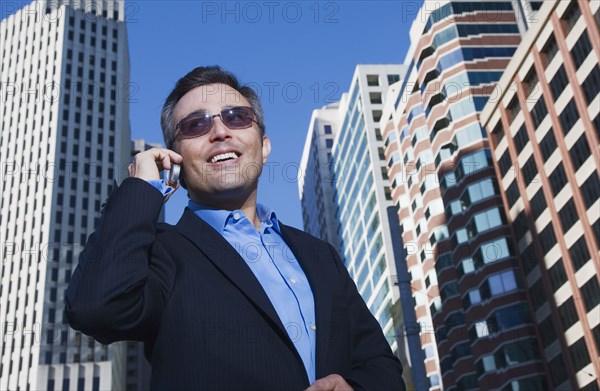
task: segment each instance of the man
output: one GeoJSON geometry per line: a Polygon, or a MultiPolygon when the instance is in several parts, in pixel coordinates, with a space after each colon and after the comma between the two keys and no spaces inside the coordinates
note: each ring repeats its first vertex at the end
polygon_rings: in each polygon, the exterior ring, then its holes
{"type": "Polygon", "coordinates": [[[241,86],[234,76],[218,67],[199,67],[180,79],[162,109],[161,124],[168,149],[156,148],[137,154],[129,167],[130,176],[107,199],[97,231],[91,235],[67,291],[66,312],[71,326],[105,343],[121,340],[145,341],[146,355],[152,366],[152,389],[253,390],[301,390],[320,391],[373,390],[403,390],[402,367],[391,351],[378,324],[362,300],[339,257],[329,244],[279,222],[274,212],[257,202],[258,179],[271,147],[265,129],[260,100],[250,88],[241,86]],[[178,185],[168,186],[160,180],[159,171],[172,169],[174,164],[182,165],[181,184],[188,189],[189,204],[177,226],[156,223],[161,207],[178,185]]]}

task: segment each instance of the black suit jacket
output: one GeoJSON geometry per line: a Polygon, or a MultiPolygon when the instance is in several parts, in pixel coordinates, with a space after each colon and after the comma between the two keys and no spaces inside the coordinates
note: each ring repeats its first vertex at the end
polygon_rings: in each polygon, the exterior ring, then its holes
{"type": "MultiPolygon", "coordinates": [[[[145,342],[146,354],[152,366],[151,388],[156,389],[249,390],[300,390],[309,386],[303,363],[261,285],[238,253],[219,233],[187,209],[176,226],[156,223],[163,203],[163,196],[146,181],[129,177],[109,198],[104,208],[98,229],[90,237],[71,280],[66,297],[66,312],[70,325],[106,344],[120,340],[140,340],[145,342]]],[[[330,245],[294,228],[280,225],[284,238],[305,272],[314,294],[317,332],[316,347],[316,379],[335,373],[341,374],[356,390],[403,390],[402,365],[392,353],[378,324],[362,300],[339,257],[330,245]]]]}

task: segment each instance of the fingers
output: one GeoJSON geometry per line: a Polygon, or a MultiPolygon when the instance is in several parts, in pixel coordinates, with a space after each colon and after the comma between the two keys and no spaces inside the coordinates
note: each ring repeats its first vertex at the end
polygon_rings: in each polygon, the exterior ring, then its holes
{"type": "Polygon", "coordinates": [[[332,374],[317,380],[308,388],[304,391],[354,391],[352,387],[345,381],[343,377],[337,374],[332,374]]]}
{"type": "Polygon", "coordinates": [[[181,164],[183,159],[181,155],[171,150],[164,148],[153,148],[136,154],[131,164],[129,165],[128,169],[130,177],[135,177],[146,180],[155,180],[160,179],[160,171],[172,169],[172,163],[181,164]]]}

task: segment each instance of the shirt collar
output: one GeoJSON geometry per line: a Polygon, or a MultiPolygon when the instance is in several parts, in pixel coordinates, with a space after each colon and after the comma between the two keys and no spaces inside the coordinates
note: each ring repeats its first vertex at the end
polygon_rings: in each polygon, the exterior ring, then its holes
{"type": "Polygon", "coordinates": [[[262,223],[273,227],[273,228],[277,233],[281,234],[279,223],[275,212],[269,207],[263,204],[257,203],[257,214],[262,223]]]}
{"type": "MultiPolygon", "coordinates": [[[[226,210],[211,208],[198,203],[192,200],[189,200],[188,207],[191,211],[207,223],[214,229],[222,235],[226,226],[235,212],[244,213],[240,210],[230,211],[226,210]]],[[[272,209],[265,205],[257,203],[257,214],[260,220],[263,225],[272,226],[274,230],[281,234],[279,223],[276,214],[272,209]]]]}

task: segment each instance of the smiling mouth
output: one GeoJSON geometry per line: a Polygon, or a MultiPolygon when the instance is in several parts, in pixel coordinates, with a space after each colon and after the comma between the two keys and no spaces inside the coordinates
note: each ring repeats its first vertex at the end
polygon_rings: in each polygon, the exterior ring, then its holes
{"type": "Polygon", "coordinates": [[[233,152],[229,152],[225,153],[216,155],[211,159],[210,158],[210,163],[217,163],[236,159],[239,157],[237,153],[233,152]]]}

